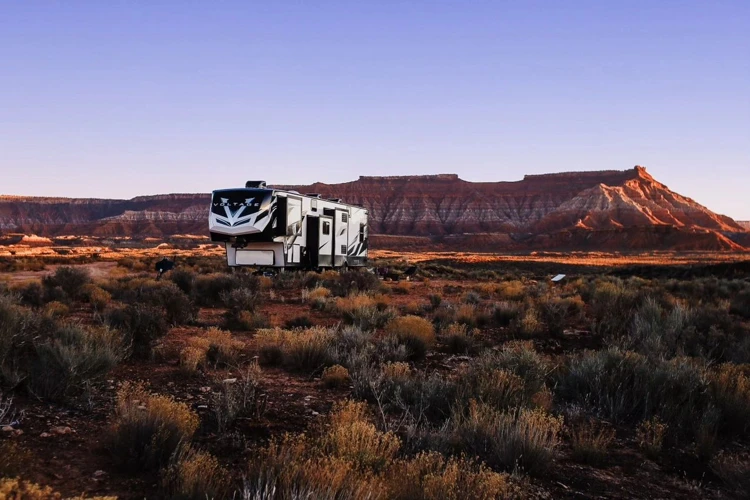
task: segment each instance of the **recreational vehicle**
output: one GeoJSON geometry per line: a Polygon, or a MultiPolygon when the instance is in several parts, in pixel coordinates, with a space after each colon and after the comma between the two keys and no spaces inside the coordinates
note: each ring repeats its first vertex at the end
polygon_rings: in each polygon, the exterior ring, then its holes
{"type": "Polygon", "coordinates": [[[295,191],[267,187],[265,181],[247,181],[245,188],[213,190],[209,215],[209,229],[211,241],[225,243],[228,266],[250,266],[276,268],[304,268],[308,269],[357,267],[366,265],[368,251],[368,212],[365,208],[345,203],[338,199],[325,199],[316,194],[301,194],[295,191]]]}

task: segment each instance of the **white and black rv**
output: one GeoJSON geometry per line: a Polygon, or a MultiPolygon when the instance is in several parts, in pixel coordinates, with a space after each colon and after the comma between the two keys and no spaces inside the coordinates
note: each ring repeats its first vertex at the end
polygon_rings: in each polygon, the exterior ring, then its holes
{"type": "Polygon", "coordinates": [[[245,188],[225,189],[213,191],[209,215],[209,228],[211,241],[225,243],[228,265],[285,268],[336,268],[365,266],[368,254],[368,211],[361,207],[344,203],[338,199],[325,199],[316,194],[301,194],[297,192],[269,187],[262,181],[247,181],[245,188]]]}

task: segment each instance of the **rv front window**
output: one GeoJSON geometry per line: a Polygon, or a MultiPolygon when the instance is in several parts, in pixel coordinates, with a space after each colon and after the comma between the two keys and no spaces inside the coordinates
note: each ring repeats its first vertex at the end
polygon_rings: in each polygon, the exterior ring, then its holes
{"type": "Polygon", "coordinates": [[[323,235],[330,235],[330,224],[328,221],[324,221],[326,222],[323,222],[323,226],[322,231],[323,235]]]}
{"type": "Polygon", "coordinates": [[[364,242],[365,238],[365,224],[360,224],[359,237],[359,243],[364,242]]]}

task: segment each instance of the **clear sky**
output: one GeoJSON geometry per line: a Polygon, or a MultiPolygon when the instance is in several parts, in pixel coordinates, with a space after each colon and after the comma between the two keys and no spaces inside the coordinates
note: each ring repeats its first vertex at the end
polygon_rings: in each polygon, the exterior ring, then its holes
{"type": "Polygon", "coordinates": [[[169,192],[204,192],[243,184],[246,179],[264,179],[273,183],[345,182],[363,175],[455,173],[471,181],[518,180],[525,174],[577,170],[625,169],[641,163],[660,181],[716,211],[741,219],[750,219],[750,1],[532,1],[204,1],[56,1],[8,0],[0,2],[0,194],[120,197],[169,192]]]}

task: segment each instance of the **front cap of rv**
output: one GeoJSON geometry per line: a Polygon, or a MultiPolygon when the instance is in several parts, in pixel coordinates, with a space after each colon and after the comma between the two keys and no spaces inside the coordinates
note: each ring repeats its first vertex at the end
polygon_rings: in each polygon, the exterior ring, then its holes
{"type": "Polygon", "coordinates": [[[213,237],[214,233],[229,236],[238,236],[258,233],[265,230],[272,218],[275,206],[273,190],[262,188],[236,188],[234,189],[224,189],[213,191],[209,211],[209,230],[213,237]]]}

